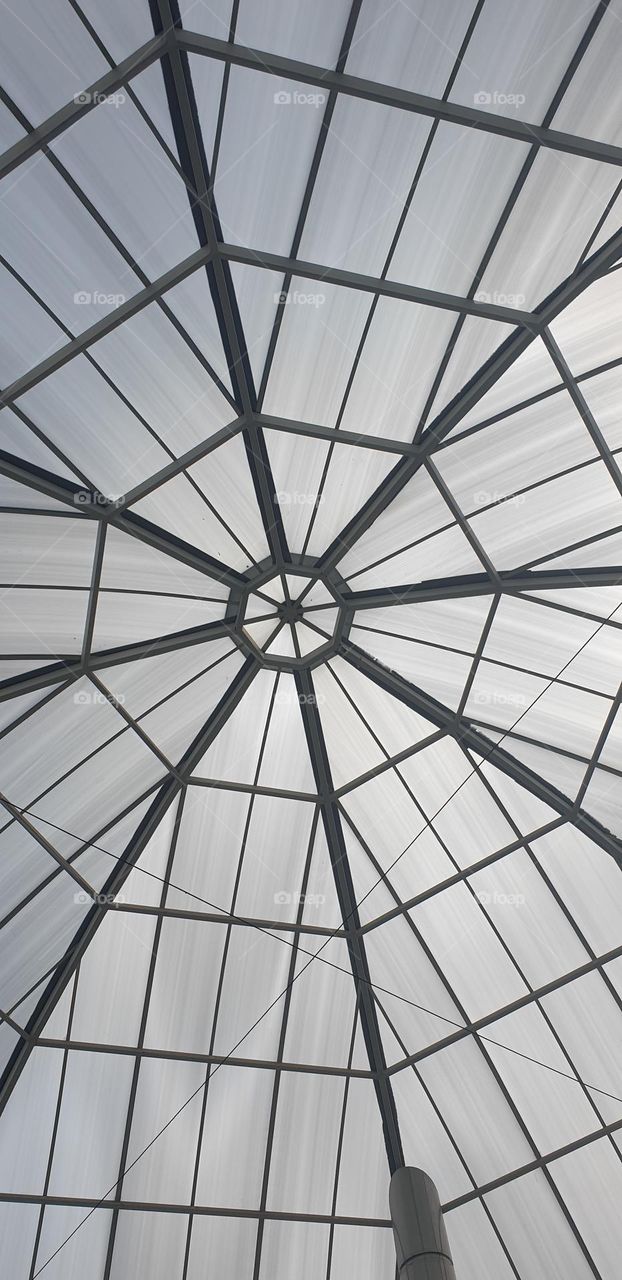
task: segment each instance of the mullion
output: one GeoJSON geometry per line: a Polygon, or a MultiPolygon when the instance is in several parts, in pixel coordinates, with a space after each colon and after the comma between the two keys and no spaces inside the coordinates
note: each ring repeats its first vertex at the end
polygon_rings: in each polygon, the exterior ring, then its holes
{"type": "MultiPolygon", "coordinates": [[[[347,1074],[345,1079],[339,1131],[338,1136],[331,1208],[331,1216],[336,1215],[336,1208],[345,1129],[347,1106],[351,1074],[347,1074]]],[[[348,1056],[348,1073],[351,1073],[357,1030],[359,1023],[359,1002],[358,993],[356,993],[353,1023],[348,1056]]],[[[334,1222],[330,1223],[327,1256],[326,1280],[331,1280],[332,1255],[334,1238],[334,1222]]]]}

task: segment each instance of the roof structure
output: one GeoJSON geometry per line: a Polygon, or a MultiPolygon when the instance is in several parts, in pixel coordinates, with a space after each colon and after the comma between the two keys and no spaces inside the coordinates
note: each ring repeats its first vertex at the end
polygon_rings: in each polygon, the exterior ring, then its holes
{"type": "Polygon", "coordinates": [[[0,347],[1,593],[0,1242],[11,1280],[204,1280],[393,1280],[396,1261],[387,1204],[390,1173],[405,1163],[423,1167],[438,1185],[458,1280],[617,1280],[622,1182],[622,512],[621,331],[622,1],[443,0],[4,0],[0,87],[0,216],[4,330],[0,347]]]}

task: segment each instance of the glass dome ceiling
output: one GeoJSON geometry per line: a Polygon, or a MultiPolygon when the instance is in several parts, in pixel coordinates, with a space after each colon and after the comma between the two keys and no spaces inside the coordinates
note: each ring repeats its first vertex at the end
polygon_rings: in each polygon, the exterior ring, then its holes
{"type": "Polygon", "coordinates": [[[622,559],[620,221],[622,3],[390,0],[105,0],[4,0],[0,79],[2,276],[5,323],[1,344],[2,812],[0,1247],[11,1280],[203,1280],[392,1280],[396,1264],[387,1206],[390,1172],[404,1162],[424,1167],[438,1185],[459,1280],[618,1280],[622,1164],[622,690],[622,559]]]}

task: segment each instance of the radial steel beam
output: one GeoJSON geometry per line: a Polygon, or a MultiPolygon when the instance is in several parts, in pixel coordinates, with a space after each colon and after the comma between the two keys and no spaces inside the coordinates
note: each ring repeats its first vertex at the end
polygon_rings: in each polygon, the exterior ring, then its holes
{"type": "Polygon", "coordinates": [[[229,261],[235,261],[252,267],[318,281],[372,294],[378,296],[413,302],[425,306],[479,317],[507,324],[524,325],[537,331],[540,323],[537,317],[531,313],[511,307],[476,301],[465,297],[422,288],[418,286],[288,257],[264,250],[223,243],[219,245],[219,253],[229,261]]]}
{"type": "MultiPolygon", "coordinates": [[[[491,595],[500,588],[485,574],[463,575],[389,587],[342,591],[343,602],[353,610],[385,608],[413,603],[491,595]]],[[[622,585],[622,566],[533,571],[501,571],[499,577],[502,592],[510,594],[525,592],[562,590],[622,585]]]]}
{"type": "MultiPolygon", "coordinates": [[[[419,454],[401,459],[336,537],[318,562],[325,568],[333,566],[375,521],[415,474],[425,459],[453,429],[464,416],[501,377],[534,340],[536,334],[523,327],[507,338],[464,387],[442,411],[421,436],[419,454]]],[[[548,296],[535,312],[542,325],[547,325],[622,254],[622,230],[618,230],[600,249],[548,296]]]]}
{"type": "Polygon", "coordinates": [[[108,911],[105,900],[116,896],[184,784],[182,779],[191,774],[203,755],[237,706],[260,668],[254,659],[248,658],[233,679],[227,691],[179,762],[177,776],[171,776],[164,782],[101,890],[100,899],[88,912],[45,988],[26,1026],[29,1039],[17,1045],[0,1080],[0,1115],[25,1065],[33,1046],[31,1037],[41,1035],[46,1023],[108,911]]]}
{"type": "Polygon", "coordinates": [[[388,1161],[392,1173],[404,1164],[404,1159],[396,1107],[389,1079],[365,948],[361,935],[357,903],[339,811],[335,800],[330,765],[311,674],[308,669],[296,670],[295,677],[306,738],[319,797],[324,828],[358,1001],[359,1015],[370,1067],[374,1074],[375,1088],[382,1121],[388,1161]]]}
{"type": "Polygon", "coordinates": [[[622,164],[622,148],[608,143],[542,127],[512,116],[507,116],[414,92],[410,90],[373,81],[265,51],[250,48],[191,31],[180,30],[175,33],[179,47],[193,53],[204,55],[270,75],[316,86],[328,92],[335,92],[372,101],[392,107],[505,137],[521,142],[570,153],[618,166],[622,164]]]}
{"type": "Polygon", "coordinates": [[[473,751],[534,795],[609,853],[622,869],[622,842],[583,809],[577,809],[571,800],[502,747],[487,737],[463,717],[459,718],[447,707],[401,676],[385,667],[346,638],[340,644],[340,653],[351,665],[371,679],[380,687],[445,731],[465,747],[473,751]]]}

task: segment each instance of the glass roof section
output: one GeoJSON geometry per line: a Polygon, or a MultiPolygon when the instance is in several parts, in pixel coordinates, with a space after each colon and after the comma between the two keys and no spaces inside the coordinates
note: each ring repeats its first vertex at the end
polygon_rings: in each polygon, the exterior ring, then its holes
{"type": "Polygon", "coordinates": [[[458,1280],[618,1280],[622,1152],[622,528],[621,326],[622,0],[430,3],[425,0],[210,0],[5,0],[0,68],[0,268],[5,322],[0,340],[0,879],[0,1252],[11,1280],[198,1280],[208,1274],[246,1280],[394,1280],[395,1256],[388,1206],[389,1175],[404,1163],[423,1167],[438,1185],[458,1280]]]}

